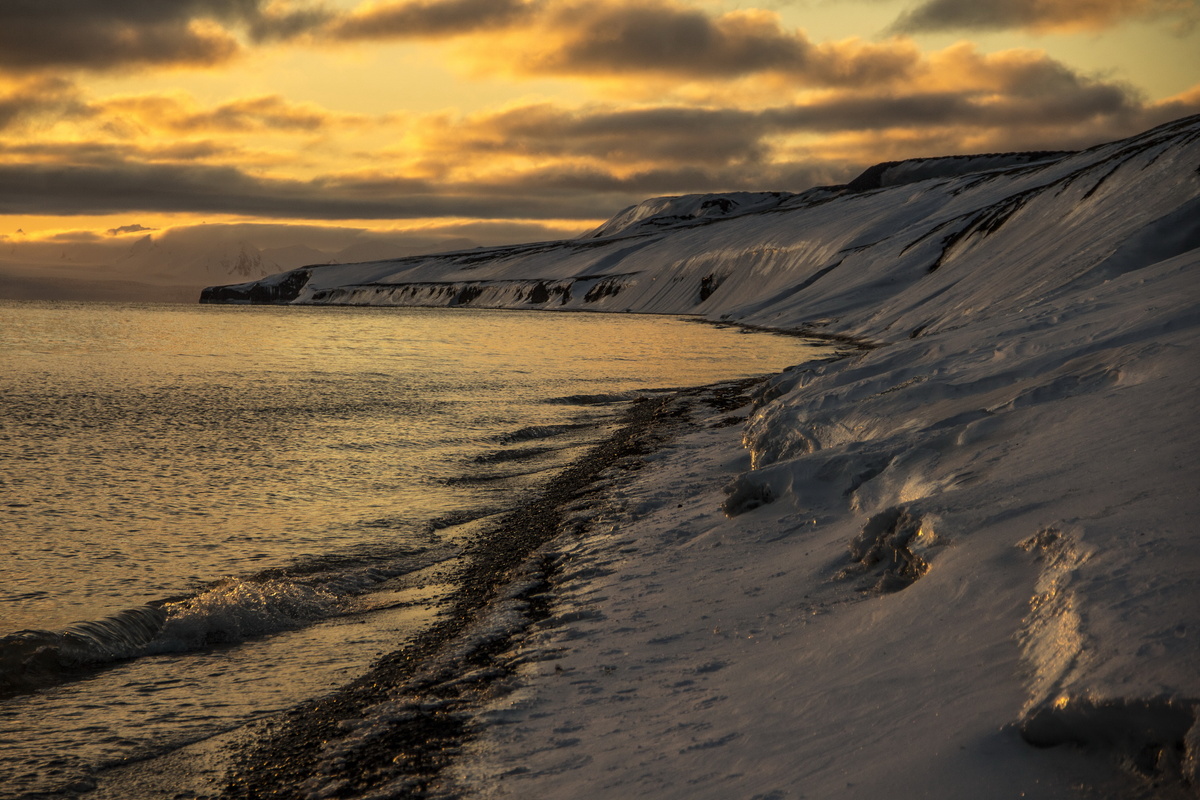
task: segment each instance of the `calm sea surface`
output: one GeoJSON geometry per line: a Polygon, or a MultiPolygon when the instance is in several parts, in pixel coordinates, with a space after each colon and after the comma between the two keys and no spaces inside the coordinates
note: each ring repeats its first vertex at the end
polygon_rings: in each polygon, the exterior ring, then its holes
{"type": "Polygon", "coordinates": [[[606,433],[635,393],[773,372],[825,353],[798,339],[720,329],[675,318],[500,311],[0,303],[0,698],[0,789],[0,798],[69,785],[86,789],[92,770],[211,735],[344,682],[428,621],[429,572],[454,555],[489,518],[511,507],[606,433]]]}

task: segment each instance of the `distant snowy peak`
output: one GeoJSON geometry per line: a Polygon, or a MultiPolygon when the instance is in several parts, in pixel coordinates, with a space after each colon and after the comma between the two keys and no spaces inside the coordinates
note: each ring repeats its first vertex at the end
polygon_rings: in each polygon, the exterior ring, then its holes
{"type": "Polygon", "coordinates": [[[1073,151],[1039,151],[1027,152],[948,156],[879,163],[869,168],[844,187],[847,191],[857,192],[903,185],[931,179],[952,178],[981,172],[1027,166],[1031,164],[1055,161],[1073,154],[1073,151]]]}
{"type": "Polygon", "coordinates": [[[217,242],[207,247],[192,247],[160,243],[148,235],[134,243],[115,264],[119,270],[145,277],[159,276],[183,280],[208,280],[215,276],[222,278],[260,278],[294,265],[281,263],[265,257],[263,252],[246,241],[217,242]]]}
{"type": "Polygon", "coordinates": [[[579,237],[583,240],[651,232],[776,208],[794,195],[788,192],[732,192],[713,194],[695,194],[652,198],[624,209],[598,228],[579,237]]]}

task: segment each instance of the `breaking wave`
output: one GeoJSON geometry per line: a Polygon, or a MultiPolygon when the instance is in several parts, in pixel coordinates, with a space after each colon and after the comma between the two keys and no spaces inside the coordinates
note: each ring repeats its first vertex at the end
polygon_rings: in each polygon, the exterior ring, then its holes
{"type": "Polygon", "coordinates": [[[0,696],[27,691],[52,683],[63,673],[85,666],[135,657],[143,652],[161,631],[167,615],[164,609],[147,606],[127,610],[102,620],[79,623],[60,631],[24,630],[0,638],[0,696]]]}
{"type": "Polygon", "coordinates": [[[0,697],[23,693],[62,682],[83,671],[120,661],[148,656],[201,650],[298,628],[358,610],[353,598],[377,589],[387,580],[448,558],[450,549],[404,550],[388,560],[365,563],[352,558],[348,563],[298,566],[294,571],[275,570],[246,578],[225,578],[194,596],[157,602],[129,609],[102,619],[75,623],[60,631],[26,630],[0,637],[0,697]]]}

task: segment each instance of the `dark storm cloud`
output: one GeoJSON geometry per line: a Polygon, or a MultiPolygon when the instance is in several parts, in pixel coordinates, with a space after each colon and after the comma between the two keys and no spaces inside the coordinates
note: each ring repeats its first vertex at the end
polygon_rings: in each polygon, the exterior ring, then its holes
{"type": "Polygon", "coordinates": [[[230,35],[215,30],[199,31],[189,25],[197,12],[207,11],[200,2],[156,2],[149,0],[18,0],[0,4],[0,69],[29,70],[47,67],[74,67],[105,69],[134,64],[213,64],[229,59],[239,48],[230,35]]]}
{"type": "Polygon", "coordinates": [[[1131,18],[1177,17],[1184,20],[1195,15],[1195,4],[1186,0],[990,0],[986,3],[975,0],[928,0],[901,16],[893,25],[893,29],[902,32],[1025,29],[1036,30],[1101,29],[1131,18]]]}
{"type": "Polygon", "coordinates": [[[1138,104],[1120,87],[1099,85],[1079,87],[1077,91],[1046,95],[993,97],[971,93],[936,93],[893,98],[852,98],[832,100],[815,106],[779,109],[766,112],[764,116],[773,126],[782,129],[830,133],[841,131],[871,131],[928,126],[1016,128],[1029,125],[1039,126],[1082,123],[1103,116],[1132,116],[1141,113],[1138,104]]]}
{"type": "Polygon", "coordinates": [[[537,104],[474,117],[446,128],[439,127],[426,133],[432,147],[442,146],[446,159],[465,152],[485,156],[490,153],[534,154],[542,158],[587,157],[603,159],[613,163],[646,161],[743,161],[761,155],[757,142],[761,132],[752,127],[753,113],[729,109],[702,109],[683,107],[662,107],[632,110],[591,109],[579,111],[548,104],[537,104]]]}
{"type": "MultiPolygon", "coordinates": [[[[251,158],[271,169],[271,154],[243,152],[236,140],[192,140],[185,136],[141,137],[136,133],[90,142],[0,140],[0,213],[73,215],[150,212],[223,213],[297,219],[411,219],[441,216],[468,219],[597,219],[646,196],[741,189],[801,189],[845,180],[875,161],[961,151],[965,140],[976,150],[1051,149],[1085,146],[1125,135],[1200,109],[1200,90],[1152,105],[1123,85],[1085,78],[1042,54],[1021,50],[981,56],[971,45],[955,45],[922,62],[913,86],[933,74],[942,90],[903,93],[903,87],[825,93],[822,100],[764,108],[672,106],[629,108],[595,105],[576,109],[541,103],[461,116],[441,114],[406,119],[404,146],[391,154],[373,154],[373,170],[300,181],[249,173],[251,158]]],[[[82,104],[69,82],[30,78],[0,100],[0,122],[36,115],[39,108],[66,107],[104,133],[120,119],[135,127],[185,134],[273,129],[305,132],[363,121],[271,97],[247,98],[204,109],[186,98],[146,95],[82,104]]]]}
{"type": "Polygon", "coordinates": [[[1006,122],[1017,125],[1032,124],[1043,126],[1059,124],[1071,125],[1102,117],[1134,117],[1142,112],[1140,105],[1128,92],[1120,87],[1100,84],[1080,87],[1075,91],[1050,94],[1038,94],[1008,98],[990,111],[985,121],[998,126],[1006,122]]]}
{"type": "Polygon", "coordinates": [[[287,12],[275,12],[268,7],[265,11],[257,9],[246,18],[247,29],[252,39],[257,42],[286,41],[313,32],[337,18],[335,14],[323,8],[318,7],[287,12]]]}
{"type": "MultiPolygon", "coordinates": [[[[613,177],[653,163],[657,174],[670,174],[698,191],[729,183],[732,175],[745,176],[737,185],[759,181],[772,159],[771,137],[791,134],[886,130],[899,127],[995,124],[1019,110],[1021,118],[1036,117],[1037,110],[1022,110],[1013,104],[984,103],[968,94],[947,92],[894,97],[840,97],[810,104],[751,109],[668,106],[633,110],[602,108],[574,110],[541,103],[449,123],[445,121],[422,133],[427,165],[460,163],[464,160],[535,154],[545,160],[585,161],[592,165],[582,172],[561,172],[560,177],[582,189],[627,189],[630,182],[613,177]]],[[[643,177],[637,185],[646,189],[667,184],[643,177]]],[[[1080,103],[1063,103],[1063,110],[1079,110],[1080,103]]],[[[534,181],[530,173],[522,173],[524,181],[534,181]]]]}
{"type": "Polygon", "coordinates": [[[451,188],[403,178],[326,178],[304,181],[254,177],[233,167],[129,163],[104,166],[0,165],[0,214],[36,215],[41,214],[70,215],[105,214],[129,211],[223,213],[311,219],[407,219],[443,216],[475,218],[513,217],[534,219],[593,218],[605,214],[604,207],[582,198],[566,207],[560,199],[531,196],[511,187],[509,192],[483,196],[466,186],[460,195],[451,188]]]}
{"type": "Polygon", "coordinates": [[[11,143],[0,140],[0,156],[18,157],[43,163],[70,165],[76,167],[98,167],[119,169],[133,161],[154,162],[190,162],[243,156],[243,152],[237,147],[210,141],[170,141],[159,143],[136,145],[126,143],[118,144],[103,142],[21,142],[11,143]]]}
{"type": "Polygon", "coordinates": [[[366,6],[349,14],[330,18],[316,37],[334,41],[404,39],[440,39],[478,35],[489,37],[486,46],[464,47],[462,55],[482,67],[531,76],[566,75],[599,78],[643,74],[699,79],[731,79],[758,73],[782,73],[821,85],[860,85],[898,78],[919,62],[919,52],[910,42],[814,44],[802,31],[784,30],[777,14],[752,9],[717,15],[673,0],[603,0],[542,2],[538,0],[405,0],[366,6]]]}
{"type": "Polygon", "coordinates": [[[752,23],[748,20],[720,21],[698,10],[657,4],[612,6],[601,3],[574,7],[558,12],[554,27],[566,34],[567,39],[554,56],[555,66],[563,68],[627,71],[649,70],[701,74],[741,74],[766,70],[796,71],[804,69],[812,59],[813,47],[805,36],[788,34],[771,23],[752,23]]]}
{"type": "Polygon", "coordinates": [[[924,127],[991,127],[1010,130],[1019,126],[1077,125],[1108,117],[1132,122],[1146,111],[1139,98],[1123,86],[1081,79],[1055,62],[1025,61],[995,69],[987,86],[952,91],[876,96],[843,94],[809,104],[753,109],[664,106],[647,109],[597,108],[574,110],[541,103],[453,121],[442,120],[420,134],[430,163],[457,159],[533,154],[550,159],[587,159],[608,165],[653,163],[673,168],[681,164],[750,165],[771,161],[770,137],[802,133],[838,133],[924,127]]]}
{"type": "Polygon", "coordinates": [[[0,69],[27,71],[51,68],[79,68],[97,70],[170,65],[210,66],[229,60],[242,49],[229,27],[244,28],[257,41],[291,38],[326,21],[330,14],[317,8],[283,13],[270,10],[268,0],[6,0],[0,4],[0,69]],[[207,26],[194,25],[198,20],[215,23],[207,26]]]}
{"type": "MultiPolygon", "coordinates": [[[[147,154],[112,145],[26,145],[2,147],[0,152],[34,162],[0,165],[0,214],[106,214],[144,211],[241,214],[281,218],[338,219],[409,219],[425,217],[560,219],[592,219],[609,215],[616,208],[652,195],[764,188],[797,190],[847,179],[858,169],[893,156],[879,151],[863,156],[865,144],[850,145],[842,156],[807,157],[802,152],[780,157],[772,138],[805,132],[867,136],[885,143],[893,129],[921,131],[930,146],[943,147],[967,134],[992,149],[1085,146],[1157,123],[1169,112],[1200,110],[1200,94],[1161,108],[1138,105],[1112,86],[1083,86],[1074,94],[976,98],[946,93],[897,98],[840,98],[809,106],[784,106],[761,110],[662,108],[644,111],[598,110],[586,113],[536,106],[472,120],[463,130],[441,129],[446,151],[429,155],[430,160],[454,158],[467,168],[459,179],[444,182],[367,173],[298,180],[255,176],[234,167],[147,161],[147,154]],[[510,170],[473,174],[471,163],[494,165],[500,158],[538,153],[538,167],[521,166],[519,159],[510,170]]],[[[176,153],[154,152],[161,159],[176,153]]]]}
{"type": "Polygon", "coordinates": [[[421,1],[415,2],[395,2],[372,6],[332,21],[325,32],[330,38],[344,40],[368,40],[398,38],[437,38],[464,34],[476,31],[491,31],[529,17],[537,10],[537,4],[515,0],[461,0],[421,1]]]}
{"type": "Polygon", "coordinates": [[[906,32],[949,30],[996,30],[1025,27],[1045,16],[1045,11],[1039,14],[1038,3],[1034,0],[999,0],[992,2],[978,2],[974,0],[930,0],[903,14],[893,25],[894,30],[906,32]]]}
{"type": "Polygon", "coordinates": [[[35,78],[17,84],[6,93],[0,95],[0,131],[27,121],[49,116],[60,117],[85,115],[89,112],[73,82],[60,78],[35,78]]]}
{"type": "MultiPolygon", "coordinates": [[[[692,79],[729,79],[760,73],[785,74],[808,84],[841,86],[870,84],[902,78],[919,62],[919,52],[911,43],[897,40],[878,44],[856,42],[815,44],[801,31],[784,29],[777,15],[760,11],[741,11],[716,16],[675,3],[652,0],[640,3],[610,2],[556,5],[542,17],[543,36],[529,39],[526,52],[511,55],[513,69],[533,74],[567,74],[597,77],[650,73],[692,79]]],[[[502,52],[496,58],[510,58],[502,52]]]]}
{"type": "MultiPolygon", "coordinates": [[[[609,216],[621,207],[655,196],[730,191],[804,190],[813,186],[842,182],[851,178],[862,168],[857,165],[819,164],[762,164],[750,169],[735,165],[716,166],[686,165],[642,169],[616,175],[597,167],[550,167],[533,170],[521,176],[521,187],[541,193],[554,193],[568,200],[581,196],[599,195],[604,198],[613,198],[604,206],[605,212],[596,216],[609,216]]],[[[511,190],[511,186],[500,184],[483,189],[494,191],[511,190]]]]}

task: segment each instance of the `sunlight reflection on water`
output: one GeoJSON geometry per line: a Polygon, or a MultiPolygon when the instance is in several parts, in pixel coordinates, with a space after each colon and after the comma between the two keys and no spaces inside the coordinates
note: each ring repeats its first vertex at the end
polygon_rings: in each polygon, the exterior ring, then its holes
{"type": "Polygon", "coordinates": [[[693,385],[771,372],[825,353],[797,339],[740,334],[673,318],[447,310],[0,303],[0,646],[0,662],[23,664],[28,653],[86,649],[95,633],[108,666],[0,704],[0,797],[84,782],[103,764],[166,750],[231,728],[344,683],[429,621],[443,592],[437,567],[488,524],[487,515],[513,505],[605,432],[634,390],[693,385]],[[142,604],[173,598],[158,609],[142,604]]]}
{"type": "Polygon", "coordinates": [[[364,309],[8,303],[0,307],[0,463],[3,469],[0,533],[5,579],[0,584],[0,633],[26,627],[51,628],[194,589],[226,574],[240,574],[390,537],[414,536],[421,522],[457,509],[505,503],[515,483],[452,482],[469,462],[515,429],[603,419],[613,408],[540,402],[551,397],[704,383],[772,371],[805,360],[813,352],[799,340],[766,335],[744,336],[673,318],[431,309],[364,309]],[[372,522],[390,519],[385,532],[372,522]]]}

